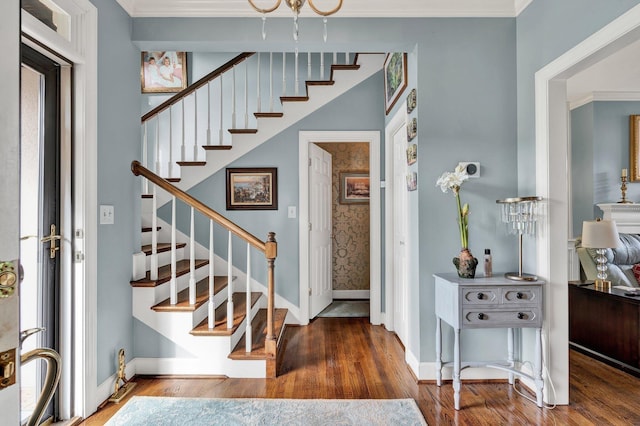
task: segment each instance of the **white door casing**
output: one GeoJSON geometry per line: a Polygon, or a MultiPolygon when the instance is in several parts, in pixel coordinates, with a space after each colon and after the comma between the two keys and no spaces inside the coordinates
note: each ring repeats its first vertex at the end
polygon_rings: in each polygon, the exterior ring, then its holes
{"type": "Polygon", "coordinates": [[[369,142],[370,207],[370,322],[378,326],[381,322],[381,231],[380,168],[380,132],[376,131],[300,131],[299,136],[299,246],[300,280],[299,293],[300,317],[301,325],[308,324],[310,301],[308,294],[309,284],[309,234],[308,230],[309,216],[309,199],[308,188],[309,182],[308,171],[309,145],[313,143],[332,142],[369,142]]]}
{"type": "MultiPolygon", "coordinates": [[[[0,97],[3,101],[3,109],[0,115],[0,156],[3,160],[3,164],[0,168],[0,192],[4,198],[0,206],[0,261],[14,261],[14,267],[18,267],[19,247],[19,115],[20,26],[19,24],[20,0],[11,0],[3,3],[4,21],[0,28],[0,46],[4,63],[10,65],[3,67],[3,77],[0,81],[0,97]]],[[[19,343],[18,339],[19,315],[19,289],[11,296],[0,299],[0,352],[13,350],[16,358],[15,371],[19,375],[19,343]]],[[[15,384],[0,390],[0,410],[2,418],[12,424],[20,424],[20,405],[19,378],[18,376],[15,384]]]]}
{"type": "Polygon", "coordinates": [[[310,320],[316,316],[332,302],[332,155],[314,144],[309,144],[309,234],[310,268],[310,320]]]}

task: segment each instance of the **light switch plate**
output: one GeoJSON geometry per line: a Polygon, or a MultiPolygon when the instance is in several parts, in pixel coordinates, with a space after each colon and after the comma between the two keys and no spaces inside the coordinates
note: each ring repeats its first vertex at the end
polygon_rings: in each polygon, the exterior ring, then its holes
{"type": "Polygon", "coordinates": [[[114,224],[114,206],[112,205],[100,205],[100,224],[114,224]]]}
{"type": "Polygon", "coordinates": [[[296,206],[288,206],[288,218],[296,218],[297,215],[297,211],[296,206]]]}

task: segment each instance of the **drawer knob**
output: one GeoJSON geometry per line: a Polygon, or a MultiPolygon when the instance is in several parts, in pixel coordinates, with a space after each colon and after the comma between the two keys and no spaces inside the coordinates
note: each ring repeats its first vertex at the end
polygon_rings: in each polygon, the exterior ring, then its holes
{"type": "Polygon", "coordinates": [[[522,292],[517,292],[516,297],[518,299],[523,299],[524,297],[524,296],[522,292]]]}
{"type": "Polygon", "coordinates": [[[524,313],[520,312],[517,314],[517,318],[523,320],[521,319],[525,319],[526,315],[524,313]]]}
{"type": "Polygon", "coordinates": [[[485,318],[485,314],[483,313],[479,313],[478,315],[478,319],[480,320],[484,320],[485,318]]]}
{"type": "Polygon", "coordinates": [[[484,295],[482,292],[480,292],[477,294],[477,298],[480,300],[484,299],[485,296],[484,295]]]}

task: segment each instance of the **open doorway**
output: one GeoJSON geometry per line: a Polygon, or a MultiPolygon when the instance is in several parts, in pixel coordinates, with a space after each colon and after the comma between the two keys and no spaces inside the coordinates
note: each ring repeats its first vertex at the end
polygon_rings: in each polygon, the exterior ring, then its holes
{"type": "MultiPolygon", "coordinates": [[[[311,196],[310,212],[313,218],[315,210],[329,210],[330,254],[329,260],[330,298],[329,303],[316,315],[320,317],[370,317],[370,215],[369,142],[326,142],[313,144],[309,147],[313,170],[314,158],[319,157],[314,153],[319,150],[330,158],[330,198],[326,200],[317,194],[315,180],[313,176],[314,172],[310,171],[309,192],[311,196]],[[318,200],[326,205],[313,206],[318,200]]],[[[311,315],[315,313],[314,305],[317,299],[312,290],[311,301],[312,308],[311,315]]],[[[313,249],[315,229],[311,229],[311,244],[313,249]]],[[[316,270],[315,259],[312,255],[312,271],[316,270]]]]}
{"type": "MultiPolygon", "coordinates": [[[[380,133],[373,131],[330,131],[328,132],[300,132],[299,173],[300,235],[300,320],[303,325],[316,315],[317,306],[313,300],[314,295],[312,287],[312,277],[318,273],[314,269],[311,241],[313,226],[311,218],[312,201],[317,199],[310,192],[310,181],[309,162],[312,145],[323,151],[318,145],[329,144],[340,144],[345,149],[355,144],[364,144],[368,153],[369,188],[368,217],[368,229],[369,233],[368,252],[368,262],[360,262],[360,269],[364,268],[366,271],[358,270],[359,280],[365,280],[368,272],[369,317],[372,324],[379,325],[381,317],[381,276],[383,272],[381,259],[380,176],[380,133]]],[[[335,294],[335,298],[356,298],[366,300],[368,290],[355,288],[341,288],[335,294]]],[[[330,296],[325,296],[324,303],[334,300],[332,278],[330,287],[325,286],[325,291],[330,290],[330,296]]],[[[363,170],[347,170],[356,174],[350,175],[355,183],[363,170]]],[[[333,262],[329,262],[329,275],[333,275],[333,262]]],[[[333,225],[327,233],[332,234],[333,225]]],[[[354,287],[352,283],[346,285],[354,287]]]]}

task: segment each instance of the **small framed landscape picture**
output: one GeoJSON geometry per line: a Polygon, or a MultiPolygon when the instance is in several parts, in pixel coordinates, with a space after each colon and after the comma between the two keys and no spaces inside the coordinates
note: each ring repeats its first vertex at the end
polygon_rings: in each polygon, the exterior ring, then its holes
{"type": "Polygon", "coordinates": [[[277,197],[277,168],[226,168],[226,206],[227,210],[278,210],[277,197]]]}
{"type": "Polygon", "coordinates": [[[179,92],[187,87],[187,77],[186,52],[168,51],[143,51],[141,54],[141,87],[142,93],[175,93],[179,92]]]}
{"type": "Polygon", "coordinates": [[[415,191],[417,188],[417,173],[415,172],[410,172],[407,176],[407,190],[410,191],[415,191]]]}
{"type": "Polygon", "coordinates": [[[363,172],[356,171],[352,172],[340,172],[340,204],[347,204],[368,203],[370,198],[370,180],[368,172],[363,172]]]}
{"type": "Polygon", "coordinates": [[[413,165],[417,160],[417,144],[410,144],[406,151],[407,155],[407,164],[409,165],[413,165]]]}

